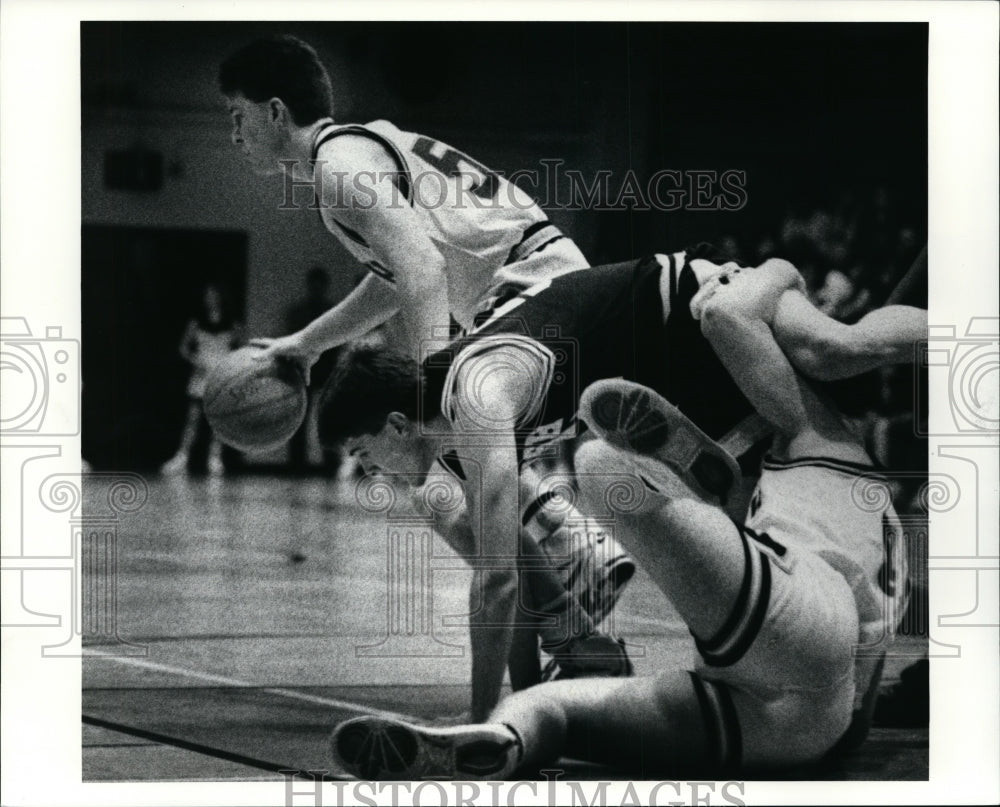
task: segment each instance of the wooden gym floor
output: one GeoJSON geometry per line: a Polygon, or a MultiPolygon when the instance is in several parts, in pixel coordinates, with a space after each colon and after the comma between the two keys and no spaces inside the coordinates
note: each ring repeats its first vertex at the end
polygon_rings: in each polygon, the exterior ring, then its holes
{"type": "MultiPolygon", "coordinates": [[[[327,742],[332,727],[347,717],[378,711],[418,718],[457,715],[467,708],[469,678],[466,630],[446,618],[464,613],[469,573],[438,537],[433,539],[426,564],[404,562],[419,557],[420,541],[395,545],[388,537],[385,515],[364,511],[354,499],[354,482],[270,476],[149,478],[149,497],[144,507],[119,523],[116,627],[100,636],[86,637],[83,670],[83,781],[280,780],[282,770],[328,770],[327,742]],[[391,578],[432,604],[429,621],[404,606],[414,600],[392,596],[391,578]],[[111,640],[114,631],[126,645],[111,640]]],[[[671,666],[688,667],[694,653],[686,630],[663,597],[640,570],[619,604],[613,628],[629,642],[638,676],[671,666]]],[[[797,774],[795,778],[858,780],[925,780],[928,773],[927,730],[875,729],[862,749],[833,766],[797,774]]],[[[565,759],[566,778],[616,778],[614,773],[565,759]]],[[[889,659],[886,678],[891,681],[922,647],[916,639],[902,643],[910,657],[889,659]]]]}

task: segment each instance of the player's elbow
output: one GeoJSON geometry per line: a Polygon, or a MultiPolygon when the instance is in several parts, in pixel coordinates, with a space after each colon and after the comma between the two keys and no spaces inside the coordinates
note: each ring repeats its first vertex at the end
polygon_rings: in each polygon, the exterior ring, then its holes
{"type": "Polygon", "coordinates": [[[811,378],[821,381],[830,381],[835,380],[839,377],[836,369],[835,362],[831,361],[830,345],[828,341],[820,338],[815,338],[798,344],[787,346],[786,350],[789,359],[798,371],[811,378]]]}

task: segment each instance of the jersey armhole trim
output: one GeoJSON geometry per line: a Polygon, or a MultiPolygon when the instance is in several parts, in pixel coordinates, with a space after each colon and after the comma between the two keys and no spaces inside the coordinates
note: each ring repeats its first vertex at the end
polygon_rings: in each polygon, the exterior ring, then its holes
{"type": "Polygon", "coordinates": [[[394,184],[405,196],[408,204],[413,205],[413,185],[410,171],[404,158],[397,146],[384,136],[363,126],[355,124],[341,126],[332,125],[319,133],[314,141],[311,154],[311,161],[315,163],[318,159],[319,148],[338,136],[347,135],[353,135],[366,137],[382,145],[390,154],[397,166],[398,172],[393,178],[394,184]]]}

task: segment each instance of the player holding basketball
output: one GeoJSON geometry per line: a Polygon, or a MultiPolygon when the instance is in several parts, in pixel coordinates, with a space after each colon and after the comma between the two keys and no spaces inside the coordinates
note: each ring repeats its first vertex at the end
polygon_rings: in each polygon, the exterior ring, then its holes
{"type": "Polygon", "coordinates": [[[307,371],[323,351],[363,336],[399,312],[414,356],[429,339],[445,338],[454,325],[470,328],[476,315],[503,299],[547,277],[589,266],[579,249],[553,225],[527,193],[473,159],[436,139],[404,131],[381,119],[364,125],[334,123],[330,77],[312,47],[292,36],[255,41],[230,56],[220,67],[219,80],[233,123],[232,139],[256,171],[263,174],[285,171],[296,185],[314,187],[322,223],[371,273],[346,299],[299,332],[269,343],[265,359],[274,354],[293,358],[307,371]]]}
{"type": "MultiPolygon", "coordinates": [[[[320,406],[321,433],[327,441],[350,437],[356,451],[386,471],[421,475],[440,457],[466,485],[474,543],[482,560],[474,584],[472,623],[474,656],[477,640],[502,661],[516,605],[516,567],[519,515],[530,508],[531,500],[518,499],[518,477],[557,442],[577,435],[579,390],[600,379],[621,377],[640,382],[663,393],[711,437],[735,445],[752,408],[705,340],[690,309],[712,289],[724,286],[741,271],[735,263],[713,263],[710,251],[701,248],[593,269],[538,285],[497,309],[490,320],[419,367],[410,360],[375,350],[353,351],[326,388],[320,406]],[[576,361],[560,366],[555,356],[567,348],[567,339],[577,347],[576,361]]],[[[829,343],[844,365],[825,375],[845,375],[908,357],[890,323],[901,322],[911,343],[927,325],[917,309],[883,309],[850,329],[825,318],[797,291],[783,296],[774,318],[779,338],[802,364],[811,366],[829,343]],[[867,347],[857,334],[870,334],[867,347]]],[[[711,442],[687,456],[687,475],[701,494],[724,502],[740,475],[734,459],[711,442]]],[[[498,697],[503,672],[502,663],[491,663],[474,674],[474,719],[484,717],[483,707],[498,697]]],[[[771,260],[753,274],[799,277],[788,262],[771,260]]],[[[655,491],[658,484],[645,475],[642,481],[655,491]]]]}
{"type": "MultiPolygon", "coordinates": [[[[603,499],[609,473],[643,480],[650,494],[641,506],[616,518],[616,529],[683,617],[694,637],[701,658],[694,672],[665,672],[643,679],[556,681],[508,697],[484,724],[436,730],[378,718],[359,718],[340,725],[333,735],[333,756],[345,771],[368,778],[509,778],[519,767],[529,771],[563,756],[637,768],[643,778],[698,775],[715,776],[814,762],[844,740],[856,712],[860,726],[849,740],[863,736],[870,705],[862,696],[875,688],[875,659],[851,652],[859,645],[876,654],[890,636],[903,604],[902,556],[892,539],[895,518],[887,494],[874,503],[858,490],[879,482],[868,456],[825,397],[793,369],[777,338],[788,305],[799,307],[798,275],[785,262],[772,262],[753,272],[720,272],[692,302],[705,336],[744,394],[778,431],[743,527],[738,527],[717,507],[705,501],[704,468],[713,465],[722,450],[676,408],[651,390],[626,380],[600,380],[583,392],[579,415],[601,438],[582,445],[576,457],[584,497],[603,499]]],[[[845,347],[861,364],[908,355],[927,327],[921,311],[899,307],[868,320],[874,336],[869,358],[863,362],[857,341],[845,347]]]]}
{"type": "MultiPolygon", "coordinates": [[[[489,308],[543,279],[589,266],[575,243],[560,232],[526,193],[477,161],[437,140],[402,130],[382,119],[365,125],[334,123],[330,77],[313,48],[296,38],[287,36],[255,41],[230,56],[220,67],[219,80],[233,123],[232,142],[243,151],[255,171],[265,174],[284,171],[297,184],[314,188],[322,224],[371,272],[345,299],[298,332],[276,340],[254,340],[267,348],[258,356],[262,362],[278,356],[295,360],[306,373],[323,351],[361,337],[399,312],[408,335],[402,350],[417,355],[443,343],[455,327],[466,329],[489,308]]],[[[591,566],[586,576],[595,583],[581,588],[594,596],[586,604],[563,603],[576,611],[581,640],[589,638],[635,566],[617,552],[606,570],[593,568],[585,548],[562,542],[570,569],[591,566]]],[[[529,575],[553,609],[565,598],[555,568],[547,577],[540,567],[529,575]]],[[[612,642],[612,658],[576,663],[575,671],[629,669],[620,646],[612,642]]],[[[545,512],[537,513],[534,537],[560,544],[558,523],[536,529],[545,512]]],[[[448,539],[460,549],[465,545],[461,527],[449,527],[448,539]]],[[[565,674],[574,666],[572,652],[563,646],[559,652],[565,674]]],[[[519,680],[531,681],[531,671],[524,665],[519,680]]]]}

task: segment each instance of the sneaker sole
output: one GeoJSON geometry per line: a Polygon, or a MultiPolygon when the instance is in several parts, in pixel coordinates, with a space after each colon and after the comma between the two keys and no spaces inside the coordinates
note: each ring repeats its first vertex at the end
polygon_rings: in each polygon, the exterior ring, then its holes
{"type": "Polygon", "coordinates": [[[335,764],[344,772],[366,781],[392,781],[437,778],[468,780],[499,778],[509,776],[515,766],[516,742],[509,733],[488,724],[435,728],[379,717],[367,716],[346,721],[336,728],[331,737],[331,750],[335,764]]]}
{"type": "Polygon", "coordinates": [[[618,379],[609,379],[593,383],[582,392],[579,408],[580,417],[594,433],[610,444],[640,457],[654,460],[677,475],[685,485],[704,498],[716,498],[724,505],[740,479],[739,466],[730,455],[696,426],[674,406],[653,391],[636,383],[618,379]]]}

